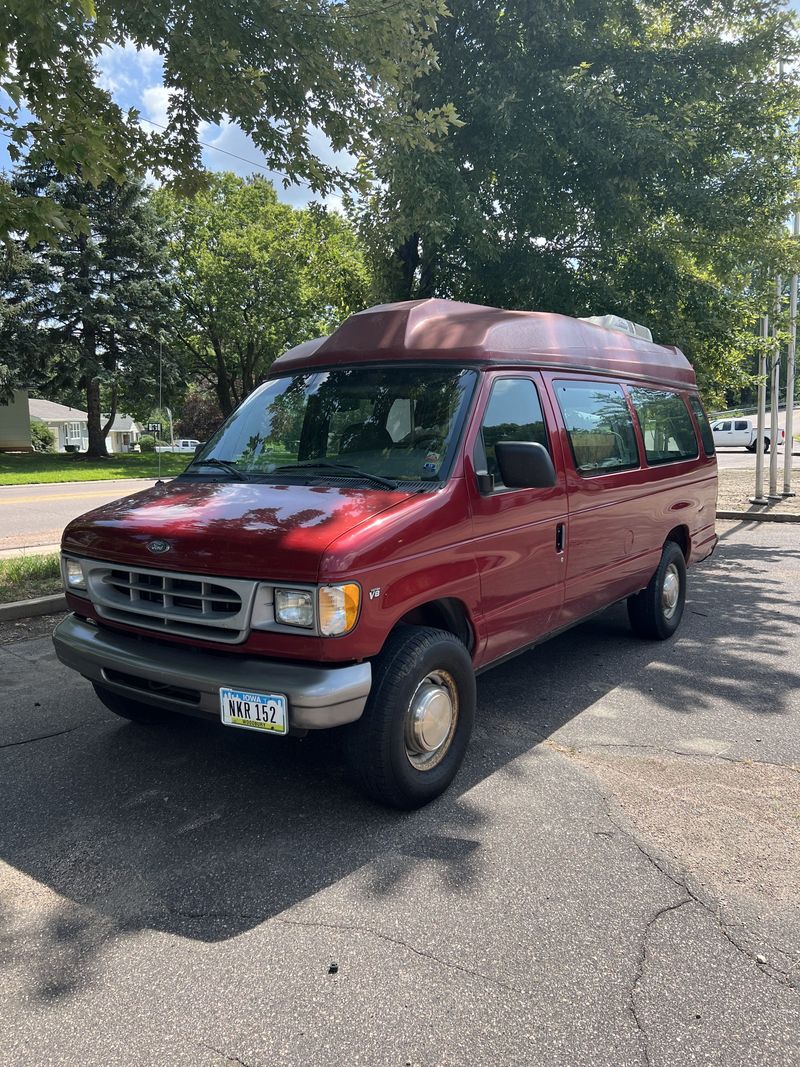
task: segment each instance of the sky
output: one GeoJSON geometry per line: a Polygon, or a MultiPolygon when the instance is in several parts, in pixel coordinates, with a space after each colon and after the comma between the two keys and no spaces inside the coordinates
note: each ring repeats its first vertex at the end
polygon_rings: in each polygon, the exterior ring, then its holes
{"type": "MultiPolygon", "coordinates": [[[[165,126],[168,119],[169,94],[163,83],[161,58],[155,50],[147,48],[138,51],[134,48],[114,45],[104,50],[99,61],[100,84],[110,92],[122,109],[137,108],[142,119],[165,126]]],[[[219,125],[200,123],[199,138],[207,147],[201,147],[203,163],[210,170],[227,170],[243,176],[257,172],[271,179],[280,199],[295,206],[303,206],[312,200],[323,200],[318,194],[313,194],[306,186],[296,184],[283,189],[283,175],[268,168],[264,156],[242,130],[230,122],[219,125]]],[[[310,139],[312,147],[320,158],[347,168],[355,162],[344,153],[334,153],[321,131],[311,129],[310,139]]],[[[0,169],[12,169],[4,140],[0,145],[0,169]]],[[[340,204],[339,196],[331,195],[323,201],[334,209],[340,204]]],[[[145,121],[145,128],[155,129],[145,121]]]]}

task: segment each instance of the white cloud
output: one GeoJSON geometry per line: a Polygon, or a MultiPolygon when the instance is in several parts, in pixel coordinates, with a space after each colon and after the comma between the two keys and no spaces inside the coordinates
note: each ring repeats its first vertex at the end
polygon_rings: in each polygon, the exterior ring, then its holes
{"type": "Polygon", "coordinates": [[[141,91],[141,102],[140,111],[145,118],[160,125],[167,125],[169,118],[168,109],[172,91],[168,89],[162,84],[149,86],[141,91]]]}
{"type": "Polygon", "coordinates": [[[163,63],[161,55],[154,49],[148,46],[138,49],[128,41],[125,45],[105,45],[98,58],[99,83],[116,98],[125,97],[117,100],[125,106],[135,106],[135,100],[129,100],[131,96],[136,97],[142,82],[153,82],[161,77],[163,63]]]}
{"type": "MultiPolygon", "coordinates": [[[[171,93],[162,83],[163,63],[161,54],[149,47],[138,49],[127,41],[125,45],[111,45],[103,49],[98,61],[100,83],[122,107],[139,109],[142,119],[163,126],[168,124],[168,111],[171,93]]],[[[263,154],[238,126],[227,119],[218,125],[203,121],[198,124],[198,138],[211,147],[201,149],[204,165],[213,170],[227,170],[243,176],[260,172],[272,181],[281,200],[296,206],[303,206],[314,200],[322,201],[333,210],[341,210],[341,195],[333,194],[323,198],[313,192],[304,184],[296,184],[283,188],[284,175],[269,167],[263,154]]],[[[327,163],[348,171],[355,166],[355,158],[344,152],[334,152],[325,134],[312,126],[309,130],[310,149],[327,163]]],[[[153,127],[144,121],[143,128],[152,131],[153,127]]]]}
{"type": "MultiPolygon", "coordinates": [[[[281,200],[297,207],[302,207],[315,200],[323,203],[333,210],[341,210],[341,195],[334,193],[324,197],[314,193],[306,184],[294,184],[284,188],[283,184],[284,174],[269,167],[264,155],[247,135],[235,124],[227,120],[217,128],[202,123],[198,136],[210,147],[202,149],[204,163],[210,170],[227,170],[243,176],[253,173],[261,173],[272,181],[281,200]]],[[[334,152],[325,134],[316,128],[311,128],[309,138],[310,147],[325,162],[347,170],[355,166],[356,159],[345,152],[334,152]]]]}

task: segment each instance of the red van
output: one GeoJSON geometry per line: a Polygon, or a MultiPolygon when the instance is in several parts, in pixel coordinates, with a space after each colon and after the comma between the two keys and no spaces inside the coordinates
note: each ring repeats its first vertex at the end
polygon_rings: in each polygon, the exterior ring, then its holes
{"type": "Polygon", "coordinates": [[[687,566],[710,555],[715,546],[716,464],[712,434],[697,393],[694,371],[681,352],[618,330],[557,315],[507,311],[436,299],[375,307],[351,317],[330,336],[300,345],[276,361],[267,380],[239,407],[178,478],[96,510],[70,523],[63,536],[63,574],[71,614],[54,632],[58,658],[90,680],[105,707],[126,718],[150,723],[181,713],[215,718],[225,725],[277,736],[343,726],[345,747],[356,778],[371,797],[401,808],[420,806],[446,789],[464,757],[475,717],[475,674],[626,598],[633,632],[645,638],[669,639],[683,614],[687,566]]]}

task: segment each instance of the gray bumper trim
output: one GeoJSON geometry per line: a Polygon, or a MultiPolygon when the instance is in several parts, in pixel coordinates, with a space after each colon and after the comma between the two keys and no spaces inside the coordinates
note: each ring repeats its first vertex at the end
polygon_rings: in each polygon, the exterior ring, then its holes
{"type": "Polygon", "coordinates": [[[250,657],[239,654],[221,654],[169,644],[97,627],[71,614],[57,626],[53,636],[56,654],[61,661],[90,680],[137,700],[183,713],[220,718],[219,689],[223,685],[254,691],[283,693],[288,697],[290,726],[300,729],[322,729],[354,721],[361,716],[371,687],[371,664],[364,663],[340,667],[324,667],[250,657]],[[170,691],[163,693],[146,688],[148,683],[188,691],[186,697],[170,691]],[[142,688],[118,678],[119,673],[142,683],[142,688]]]}

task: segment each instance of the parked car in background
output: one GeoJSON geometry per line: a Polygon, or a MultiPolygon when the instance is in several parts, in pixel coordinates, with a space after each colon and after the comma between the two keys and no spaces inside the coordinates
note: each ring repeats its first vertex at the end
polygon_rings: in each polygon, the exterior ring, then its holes
{"type": "Polygon", "coordinates": [[[171,445],[161,446],[156,446],[154,451],[164,453],[174,453],[193,454],[201,443],[198,439],[180,439],[175,441],[171,445]]]}
{"type": "Polygon", "coordinates": [[[717,458],[692,367],[677,348],[656,345],[639,334],[560,316],[425,300],[373,308],[350,317],[331,336],[303,343],[274,362],[268,379],[237,409],[178,477],[70,522],[62,541],[63,576],[71,614],[54,631],[57,657],[89,679],[106,708],[125,718],[150,724],[183,712],[266,737],[344,726],[342,740],[352,773],[369,796],[402,809],[424,805],[448,787],[464,757],[476,717],[476,675],[617,602],[626,600],[632,630],[643,638],[666,640],[675,633],[683,616],[688,566],[708,557],[716,545],[717,458]]]}
{"type": "MultiPolygon", "coordinates": [[[[742,447],[751,452],[755,452],[757,447],[757,421],[752,418],[740,417],[742,418],[728,418],[715,421],[711,426],[713,436],[716,447],[742,447]]],[[[764,431],[764,451],[768,453],[775,435],[771,428],[764,431]]],[[[785,437],[785,430],[778,428],[777,433],[777,445],[783,444],[785,437]]]]}

